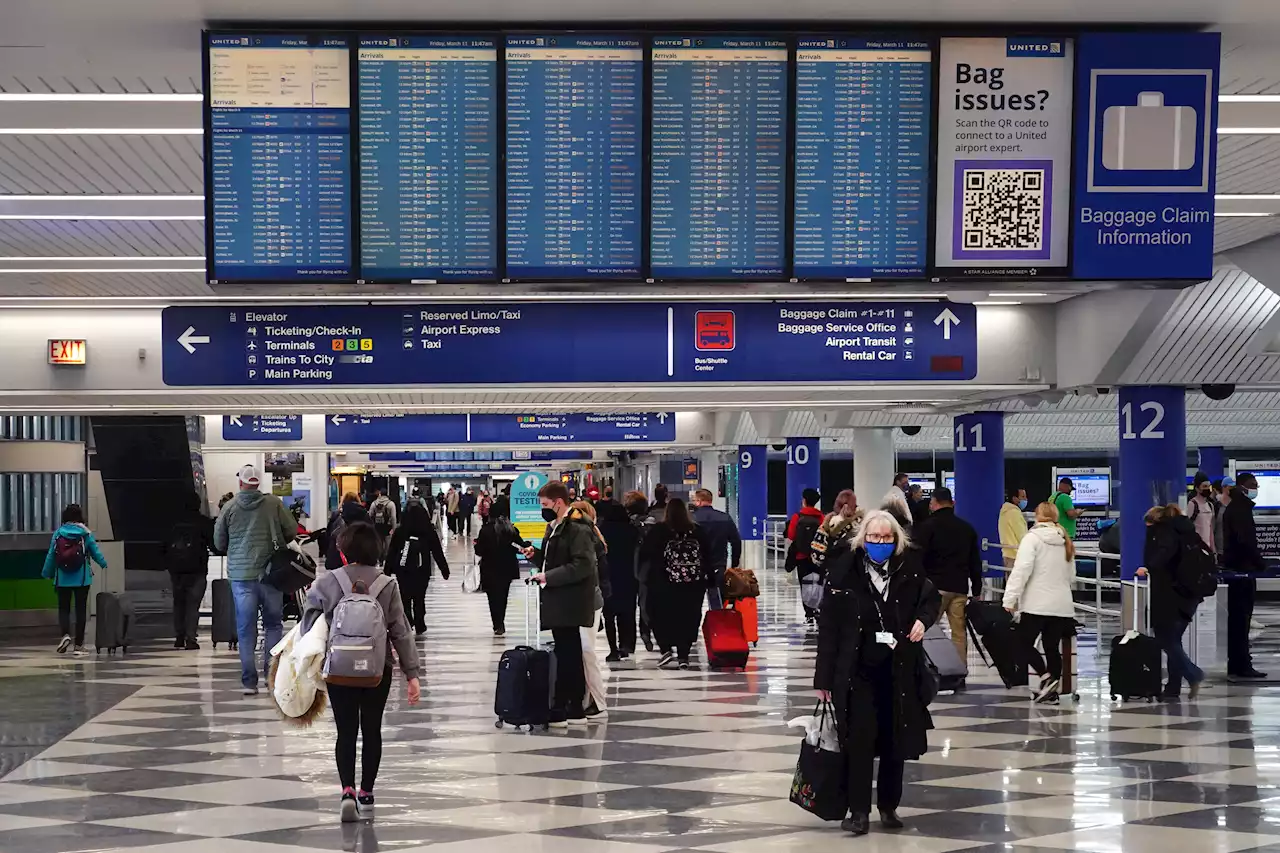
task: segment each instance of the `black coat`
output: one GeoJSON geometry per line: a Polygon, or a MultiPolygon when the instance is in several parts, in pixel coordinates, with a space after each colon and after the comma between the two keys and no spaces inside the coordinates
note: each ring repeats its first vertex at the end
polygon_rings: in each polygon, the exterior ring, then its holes
{"type": "Polygon", "coordinates": [[[914,526],[912,540],[920,553],[924,572],[939,591],[954,593],[980,595],[982,588],[982,562],[979,536],[972,525],[956,515],[953,507],[941,507],[927,518],[914,526]]]}
{"type": "Polygon", "coordinates": [[[523,539],[508,517],[491,514],[485,521],[478,534],[474,549],[479,561],[481,588],[486,592],[508,585],[520,576],[518,553],[515,546],[526,547],[529,543],[523,539]]]}
{"type": "Polygon", "coordinates": [[[1193,619],[1199,600],[1182,595],[1175,587],[1176,574],[1185,542],[1199,546],[1201,541],[1192,522],[1184,516],[1174,516],[1147,527],[1143,559],[1150,578],[1151,616],[1153,627],[1157,630],[1174,624],[1178,618],[1193,619]]]}
{"type": "Polygon", "coordinates": [[[355,501],[349,501],[333,512],[326,527],[325,546],[326,555],[325,564],[327,569],[335,569],[344,566],[338,545],[338,539],[343,526],[358,522],[373,523],[369,513],[362,505],[355,501]],[[342,525],[338,523],[341,518],[342,525]]]}
{"type": "Polygon", "coordinates": [[[1253,511],[1255,505],[1240,487],[1232,488],[1230,503],[1223,510],[1223,537],[1225,541],[1223,552],[1223,566],[1229,570],[1248,572],[1261,572],[1266,570],[1266,564],[1258,545],[1253,511]]]}
{"type": "MultiPolygon", "coordinates": [[[[880,626],[873,598],[875,594],[865,570],[865,552],[858,548],[827,559],[828,582],[819,617],[818,651],[814,679],[814,689],[831,691],[842,743],[849,754],[874,754],[878,738],[875,696],[865,686],[868,682],[856,677],[865,645],[872,642],[880,626]]],[[[905,638],[917,620],[927,627],[937,622],[941,606],[940,595],[920,569],[919,556],[913,549],[891,559],[892,574],[883,608],[890,608],[900,630],[896,632],[898,643],[892,654],[895,729],[892,740],[895,757],[907,760],[919,758],[927,749],[927,731],[934,727],[922,694],[925,660],[921,643],[913,643],[905,638]]]]}
{"type": "Polygon", "coordinates": [[[598,591],[596,544],[599,540],[593,524],[587,519],[568,516],[543,540],[542,549],[534,551],[534,562],[546,576],[546,582],[541,592],[541,628],[546,629],[576,627],[591,627],[595,624],[596,599],[598,591]]]}
{"type": "Polygon", "coordinates": [[[401,589],[412,594],[419,594],[427,589],[432,573],[431,561],[434,561],[444,579],[449,579],[450,571],[439,536],[434,526],[429,524],[425,529],[412,532],[404,524],[394,530],[386,553],[384,570],[386,574],[397,577],[401,589]]]}
{"type": "Polygon", "coordinates": [[[608,574],[611,590],[611,597],[617,597],[622,601],[633,599],[636,594],[636,583],[635,567],[640,539],[639,529],[634,525],[625,509],[615,501],[602,501],[597,506],[597,526],[605,539],[608,550],[608,574]]]}
{"type": "MultiPolygon", "coordinates": [[[[666,545],[675,535],[675,529],[666,521],[653,525],[648,531],[641,545],[641,563],[648,568],[647,586],[650,591],[661,591],[672,585],[669,579],[666,567],[665,552],[666,545]]],[[[703,574],[702,585],[706,588],[715,587],[717,583],[710,555],[710,541],[705,529],[695,523],[692,533],[699,546],[701,567],[703,574]]]]}

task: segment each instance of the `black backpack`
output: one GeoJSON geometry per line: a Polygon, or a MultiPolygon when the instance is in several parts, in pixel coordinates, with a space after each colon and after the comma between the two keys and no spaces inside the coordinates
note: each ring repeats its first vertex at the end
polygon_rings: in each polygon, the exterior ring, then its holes
{"type": "Polygon", "coordinates": [[[814,539],[821,527],[822,519],[813,515],[801,514],[798,518],[796,525],[794,538],[788,550],[787,557],[787,571],[793,570],[801,559],[808,561],[812,559],[812,548],[814,539]]]}
{"type": "Polygon", "coordinates": [[[1218,583],[1218,570],[1215,556],[1199,536],[1192,531],[1181,535],[1181,545],[1178,562],[1174,570],[1173,585],[1176,591],[1190,598],[1203,599],[1215,594],[1218,583]]]}
{"type": "Polygon", "coordinates": [[[187,522],[180,522],[174,526],[172,537],[165,548],[166,566],[170,571],[182,574],[197,574],[207,571],[208,553],[204,540],[197,526],[187,522]]]}

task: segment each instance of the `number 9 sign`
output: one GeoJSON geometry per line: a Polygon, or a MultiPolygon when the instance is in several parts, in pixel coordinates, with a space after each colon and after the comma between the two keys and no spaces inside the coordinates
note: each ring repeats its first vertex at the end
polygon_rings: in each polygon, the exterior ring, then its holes
{"type": "Polygon", "coordinates": [[[739,455],[741,465],[742,469],[751,469],[753,462],[753,453],[749,450],[742,450],[739,455]]]}

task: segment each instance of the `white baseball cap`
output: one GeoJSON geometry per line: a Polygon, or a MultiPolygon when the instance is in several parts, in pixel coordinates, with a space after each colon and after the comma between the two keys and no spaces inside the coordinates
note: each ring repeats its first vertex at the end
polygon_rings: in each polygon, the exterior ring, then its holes
{"type": "Polygon", "coordinates": [[[238,480],[242,485],[253,486],[259,486],[261,479],[258,469],[253,464],[246,464],[238,470],[238,480]]]}

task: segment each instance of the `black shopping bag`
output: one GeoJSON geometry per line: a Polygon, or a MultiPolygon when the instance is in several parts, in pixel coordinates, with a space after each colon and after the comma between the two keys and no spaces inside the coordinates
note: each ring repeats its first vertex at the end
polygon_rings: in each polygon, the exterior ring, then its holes
{"type": "MultiPolygon", "coordinates": [[[[822,819],[831,821],[843,819],[848,811],[846,761],[843,752],[834,752],[809,744],[807,740],[802,740],[800,754],[791,788],[790,801],[822,819]]],[[[825,706],[822,713],[830,713],[825,706]]]]}

